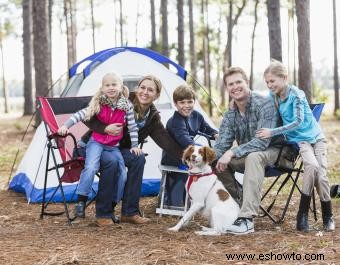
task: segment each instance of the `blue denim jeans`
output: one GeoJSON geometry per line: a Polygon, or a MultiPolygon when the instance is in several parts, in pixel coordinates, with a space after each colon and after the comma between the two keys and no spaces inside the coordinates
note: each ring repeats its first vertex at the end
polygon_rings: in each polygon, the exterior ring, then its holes
{"type": "Polygon", "coordinates": [[[81,173],[79,182],[76,193],[79,195],[87,196],[91,191],[92,186],[95,174],[99,171],[100,165],[100,161],[103,151],[111,152],[111,159],[112,159],[118,162],[118,170],[114,171],[117,176],[116,195],[113,200],[114,202],[118,203],[122,198],[127,177],[124,161],[121,153],[118,147],[114,147],[101,144],[97,142],[91,138],[86,146],[86,155],[85,164],[84,168],[81,173]]]}
{"type": "Polygon", "coordinates": [[[173,172],[169,173],[168,172],[167,179],[165,188],[166,192],[165,195],[166,199],[165,200],[165,204],[169,206],[184,206],[185,204],[185,199],[186,195],[185,186],[188,176],[188,174],[173,172]]]}
{"type": "Polygon", "coordinates": [[[115,158],[114,153],[104,150],[101,155],[100,160],[100,175],[98,187],[98,191],[96,199],[96,218],[111,218],[113,213],[113,206],[112,202],[115,201],[117,194],[117,190],[118,174],[114,174],[119,170],[119,163],[115,158]]]}
{"type": "Polygon", "coordinates": [[[131,216],[139,214],[139,204],[143,175],[145,162],[145,158],[144,154],[138,156],[133,153],[131,153],[129,149],[121,149],[121,153],[124,159],[125,165],[128,169],[127,176],[127,181],[125,186],[123,198],[122,203],[122,215],[131,216]]]}

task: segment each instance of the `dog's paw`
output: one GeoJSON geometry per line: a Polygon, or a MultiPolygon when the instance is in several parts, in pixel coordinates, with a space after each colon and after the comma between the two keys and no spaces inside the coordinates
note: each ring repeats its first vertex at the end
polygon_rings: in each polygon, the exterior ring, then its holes
{"type": "Polygon", "coordinates": [[[178,232],[179,231],[179,227],[178,229],[175,225],[174,227],[168,228],[168,231],[174,232],[178,232]]]}

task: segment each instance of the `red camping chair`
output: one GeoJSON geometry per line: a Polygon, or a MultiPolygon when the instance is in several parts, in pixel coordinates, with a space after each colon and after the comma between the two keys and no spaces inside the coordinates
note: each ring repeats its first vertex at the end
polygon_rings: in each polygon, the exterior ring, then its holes
{"type": "Polygon", "coordinates": [[[86,107],[92,97],[51,98],[41,97],[37,97],[37,108],[41,114],[41,118],[45,126],[47,135],[47,154],[45,174],[43,196],[41,212],[41,219],[45,215],[50,215],[54,216],[63,214],[65,213],[69,223],[75,219],[70,217],[67,204],[67,200],[72,200],[72,198],[66,198],[64,190],[67,186],[67,184],[63,186],[63,183],[73,183],[79,181],[80,173],[84,166],[84,158],[77,154],[73,159],[73,151],[77,152],[77,140],[87,131],[87,127],[84,124],[80,123],[72,127],[71,132],[64,136],[57,135],[58,128],[70,117],[70,115],[81,109],[86,107]],[[58,191],[60,193],[64,207],[64,211],[58,212],[50,212],[46,211],[47,206],[52,202],[58,191]],[[47,192],[47,185],[49,172],[53,172],[54,170],[58,180],[58,186],[51,192],[47,192]]]}
{"type": "MultiPolygon", "coordinates": [[[[266,168],[265,177],[276,177],[270,186],[262,195],[260,208],[264,214],[261,216],[268,216],[275,224],[282,223],[284,219],[292,197],[294,190],[297,189],[300,195],[302,193],[297,183],[301,173],[303,172],[303,164],[300,158],[298,144],[293,142],[289,142],[282,145],[276,162],[274,165],[266,168]],[[292,183],[282,211],[279,217],[275,217],[272,212],[272,210],[278,196],[282,190],[282,188],[286,186],[288,182],[292,183]],[[291,166],[282,166],[279,162],[283,153],[283,148],[288,148],[286,147],[290,148],[291,154],[291,166]],[[275,188],[281,179],[283,179],[273,198],[270,200],[268,194],[276,189],[275,188]],[[269,206],[265,207],[263,205],[266,199],[270,201],[269,206]]],[[[310,107],[316,120],[319,121],[322,112],[324,107],[324,103],[320,103],[316,104],[310,104],[310,107]]],[[[315,221],[317,221],[314,189],[313,188],[312,201],[312,212],[314,213],[314,217],[315,221]]]]}

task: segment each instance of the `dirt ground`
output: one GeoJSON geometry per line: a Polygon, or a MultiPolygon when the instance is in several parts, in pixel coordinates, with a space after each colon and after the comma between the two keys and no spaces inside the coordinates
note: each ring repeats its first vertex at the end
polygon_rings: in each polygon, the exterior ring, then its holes
{"type": "MultiPolygon", "coordinates": [[[[298,205],[298,194],[295,193],[284,223],[280,225],[275,225],[266,217],[255,219],[255,233],[242,236],[227,235],[212,237],[195,236],[194,231],[200,229],[200,225],[206,225],[205,221],[197,216],[184,231],[176,233],[168,232],[167,228],[173,225],[178,221],[177,217],[166,216],[160,217],[155,214],[157,198],[153,197],[141,198],[141,208],[145,215],[153,221],[149,224],[140,226],[129,224],[121,224],[106,228],[99,228],[94,226],[94,205],[87,210],[87,217],[83,220],[76,220],[72,226],[67,225],[65,216],[39,218],[40,210],[40,204],[27,204],[26,198],[22,194],[4,189],[0,191],[0,264],[109,264],[244,264],[340,264],[340,199],[333,199],[333,210],[338,226],[334,233],[326,233],[321,230],[322,224],[320,211],[316,223],[310,216],[310,222],[316,230],[310,233],[300,233],[295,230],[295,218],[298,205]],[[256,254],[253,261],[251,256],[235,257],[240,254],[256,254]],[[236,254],[233,258],[228,258],[228,254],[236,254]]],[[[0,119],[0,184],[5,188],[17,148],[25,149],[32,136],[32,129],[21,145],[21,139],[29,117],[15,119],[0,119]]],[[[323,120],[322,125],[329,139],[329,174],[331,183],[340,183],[340,163],[338,157],[340,150],[340,121],[330,120],[323,120]]],[[[279,200],[279,206],[284,201],[279,200]]]]}

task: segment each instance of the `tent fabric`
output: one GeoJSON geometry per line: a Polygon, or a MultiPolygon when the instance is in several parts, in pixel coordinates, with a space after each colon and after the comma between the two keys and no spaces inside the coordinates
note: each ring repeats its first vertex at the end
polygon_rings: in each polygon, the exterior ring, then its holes
{"type": "MultiPolygon", "coordinates": [[[[100,88],[102,76],[109,72],[114,72],[119,74],[125,81],[132,81],[136,84],[141,77],[150,74],[157,76],[161,81],[163,85],[163,89],[159,98],[155,104],[160,113],[163,124],[171,117],[175,109],[172,99],[172,94],[175,88],[180,85],[185,83],[186,74],[186,70],[168,58],[153,51],[146,49],[134,47],[122,47],[118,48],[107,49],[92,55],[80,61],[70,68],[69,73],[70,77],[69,81],[61,95],[65,101],[71,100],[71,97],[91,97],[100,88]],[[163,64],[169,64],[168,68],[163,64]]],[[[28,202],[41,202],[45,170],[47,149],[46,144],[46,130],[41,123],[36,131],[34,136],[19,165],[15,175],[10,182],[9,189],[25,193],[28,202]]],[[[158,168],[161,159],[162,151],[154,142],[151,138],[147,138],[147,142],[143,146],[143,151],[148,154],[144,171],[142,187],[142,196],[150,196],[157,195],[159,191],[161,173],[158,168]]],[[[69,184],[67,183],[63,185],[67,200],[75,200],[73,194],[77,184],[69,184]]],[[[58,186],[58,182],[57,177],[50,171],[47,191],[51,191],[58,186]]],[[[204,112],[198,102],[196,101],[195,109],[200,112],[211,126],[215,127],[208,115],[204,112]]],[[[86,126],[81,123],[79,128],[71,127],[70,132],[78,134],[87,130],[86,126]]],[[[62,125],[64,120],[69,116],[65,115],[61,115],[62,119],[58,120],[58,126],[62,125]]],[[[60,111],[62,111],[72,103],[59,106],[60,111]]],[[[197,141],[203,144],[206,144],[204,137],[200,137],[197,141]]],[[[93,186],[95,190],[97,189],[98,179],[96,178],[93,186]]],[[[55,201],[61,200],[61,196],[56,195],[55,201]]],[[[61,161],[61,158],[57,156],[57,160],[61,161]]],[[[58,106],[51,106],[54,108],[58,108],[58,106]]]]}

